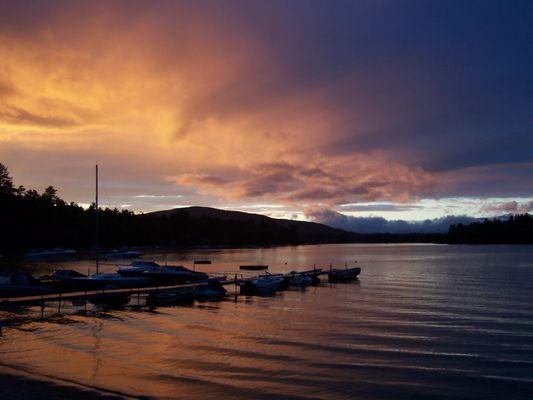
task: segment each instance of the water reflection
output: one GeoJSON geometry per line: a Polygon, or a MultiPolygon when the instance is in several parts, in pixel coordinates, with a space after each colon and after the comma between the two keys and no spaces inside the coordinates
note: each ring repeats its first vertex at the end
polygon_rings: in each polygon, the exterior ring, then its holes
{"type": "MultiPolygon", "coordinates": [[[[288,290],[269,296],[235,296],[233,289],[222,301],[206,301],[161,307],[146,307],[144,298],[132,298],[128,306],[108,309],[88,304],[86,309],[65,303],[58,316],[55,303],[46,308],[43,319],[39,306],[1,312],[5,322],[4,337],[0,339],[0,363],[9,363],[36,372],[133,395],[167,398],[306,398],[339,399],[465,398],[469,399],[502,398],[529,399],[533,389],[533,306],[530,300],[533,287],[533,251],[532,247],[408,246],[331,246],[217,251],[210,254],[214,264],[201,266],[204,271],[230,271],[242,262],[269,263],[272,272],[307,269],[313,265],[341,264],[357,259],[363,271],[359,282],[328,284],[288,290]]],[[[152,255],[155,259],[172,261],[207,257],[201,252],[152,255]]],[[[75,267],[86,270],[87,262],[81,260],[75,267]]]]}

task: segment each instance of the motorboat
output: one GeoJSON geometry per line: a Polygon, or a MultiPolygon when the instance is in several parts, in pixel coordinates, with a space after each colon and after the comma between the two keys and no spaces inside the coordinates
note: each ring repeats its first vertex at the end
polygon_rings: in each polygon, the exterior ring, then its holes
{"type": "Polygon", "coordinates": [[[149,261],[133,261],[130,265],[126,266],[122,266],[118,269],[117,273],[123,276],[130,277],[142,277],[144,272],[158,270],[162,268],[159,264],[149,261]]]}
{"type": "Polygon", "coordinates": [[[71,249],[57,248],[53,248],[55,249],[51,249],[45,250],[44,249],[38,250],[33,250],[26,253],[25,258],[29,260],[37,261],[42,260],[52,260],[56,259],[59,260],[76,256],[76,251],[71,249]]]}
{"type": "Polygon", "coordinates": [[[312,280],[312,284],[319,284],[320,282],[320,276],[323,272],[322,268],[318,268],[314,267],[314,268],[309,270],[297,272],[298,271],[293,271],[289,274],[303,274],[311,278],[312,280]]]}
{"type": "Polygon", "coordinates": [[[138,251],[124,249],[122,250],[113,250],[107,253],[106,253],[105,257],[108,259],[132,259],[141,257],[143,254],[142,252],[138,251]]]}
{"type": "Polygon", "coordinates": [[[303,287],[310,285],[313,283],[313,279],[309,276],[305,274],[301,273],[297,273],[299,274],[292,274],[289,279],[289,284],[290,286],[303,287]]]}
{"type": "Polygon", "coordinates": [[[0,298],[20,297],[44,295],[53,293],[52,289],[30,274],[16,271],[2,276],[0,276],[0,298]]]}
{"type": "Polygon", "coordinates": [[[196,286],[194,292],[194,296],[200,298],[218,298],[226,296],[227,291],[222,284],[220,279],[209,279],[207,283],[202,285],[196,286]]]}
{"type": "Polygon", "coordinates": [[[167,284],[191,282],[196,282],[206,280],[209,278],[206,273],[194,271],[181,266],[162,266],[154,262],[140,261],[135,261],[129,266],[119,268],[118,273],[119,274],[126,277],[142,277],[147,279],[152,284],[167,284]]]}
{"type": "Polygon", "coordinates": [[[66,291],[79,291],[100,290],[123,289],[144,287],[148,285],[148,280],[143,277],[129,277],[123,276],[117,273],[100,273],[87,276],[76,271],[64,269],[55,271],[51,276],[51,280],[56,282],[55,286],[66,291]]]}
{"type": "Polygon", "coordinates": [[[328,273],[329,282],[346,282],[356,280],[362,269],[358,267],[351,267],[353,268],[337,269],[331,269],[328,273]]]}
{"type": "Polygon", "coordinates": [[[263,275],[245,280],[240,283],[240,287],[241,293],[246,294],[271,294],[276,292],[281,286],[286,279],[281,275],[269,275],[263,275]]]}
{"type": "Polygon", "coordinates": [[[174,304],[182,302],[190,301],[194,298],[195,286],[187,286],[185,287],[180,287],[168,289],[163,290],[150,293],[147,299],[147,303],[155,305],[167,305],[174,304]]]}

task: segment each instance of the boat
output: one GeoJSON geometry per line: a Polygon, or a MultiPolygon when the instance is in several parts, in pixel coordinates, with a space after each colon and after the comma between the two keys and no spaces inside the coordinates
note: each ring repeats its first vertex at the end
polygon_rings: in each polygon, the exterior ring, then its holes
{"type": "Polygon", "coordinates": [[[196,286],[194,292],[194,296],[200,298],[218,298],[222,297],[226,295],[227,291],[221,283],[220,279],[214,278],[216,279],[209,279],[207,283],[203,285],[196,286]]]}
{"type": "Polygon", "coordinates": [[[240,268],[240,270],[254,270],[252,271],[261,270],[267,270],[269,266],[265,265],[242,265],[238,268],[240,268]]]}
{"type": "Polygon", "coordinates": [[[263,275],[256,277],[243,281],[239,284],[241,293],[246,294],[258,294],[263,295],[268,294],[272,294],[279,290],[285,279],[282,275],[269,275],[263,275]]]}
{"type": "Polygon", "coordinates": [[[107,253],[106,253],[105,257],[108,259],[129,259],[142,257],[143,253],[139,251],[129,250],[124,249],[122,250],[113,250],[107,253]]]}
{"type": "Polygon", "coordinates": [[[35,261],[44,260],[59,260],[76,256],[76,251],[71,249],[57,248],[53,249],[47,249],[49,250],[42,249],[29,251],[25,256],[26,259],[35,261]]]}
{"type": "Polygon", "coordinates": [[[76,271],[65,269],[63,270],[57,270],[50,276],[51,280],[55,282],[54,286],[61,290],[73,292],[78,291],[104,290],[119,289],[126,289],[144,287],[148,285],[148,279],[141,277],[125,277],[117,273],[100,273],[87,276],[76,271]]]}
{"type": "Polygon", "coordinates": [[[30,274],[23,272],[15,271],[2,276],[0,276],[0,298],[20,297],[44,295],[53,293],[53,290],[49,287],[30,274]]]}
{"type": "Polygon", "coordinates": [[[190,301],[194,298],[195,286],[188,286],[186,287],[181,287],[163,290],[155,292],[150,293],[147,299],[147,304],[160,305],[167,305],[174,304],[182,302],[190,301]]]}
{"type": "Polygon", "coordinates": [[[314,267],[314,268],[309,270],[297,272],[292,270],[291,274],[295,273],[304,274],[308,276],[312,279],[312,284],[319,284],[320,282],[320,276],[323,272],[322,268],[318,268],[314,267]]]}
{"type": "Polygon", "coordinates": [[[117,273],[125,277],[142,277],[147,279],[150,283],[155,285],[160,284],[172,284],[203,281],[209,278],[206,273],[194,271],[181,266],[162,266],[155,262],[143,261],[135,261],[129,266],[119,268],[117,273]]]}
{"type": "Polygon", "coordinates": [[[291,274],[291,275],[289,279],[289,284],[290,286],[303,287],[310,285],[313,283],[313,279],[309,276],[303,273],[299,273],[295,274],[291,274]]]}
{"type": "Polygon", "coordinates": [[[358,267],[351,267],[353,268],[337,269],[331,269],[328,273],[329,282],[346,282],[356,280],[362,269],[358,267]]]}
{"type": "MultiPolygon", "coordinates": [[[[99,216],[98,193],[98,165],[96,165],[95,172],[95,181],[96,185],[95,198],[96,238],[95,236],[96,248],[96,273],[90,276],[86,276],[76,271],[70,270],[60,270],[53,273],[51,278],[58,281],[64,291],[83,291],[100,290],[129,289],[147,286],[148,280],[144,277],[126,277],[116,273],[100,273],[100,257],[99,234],[99,216]]],[[[130,296],[120,293],[109,293],[104,295],[100,294],[90,299],[100,303],[105,303],[108,299],[111,304],[118,302],[123,302],[125,298],[130,296]]]]}

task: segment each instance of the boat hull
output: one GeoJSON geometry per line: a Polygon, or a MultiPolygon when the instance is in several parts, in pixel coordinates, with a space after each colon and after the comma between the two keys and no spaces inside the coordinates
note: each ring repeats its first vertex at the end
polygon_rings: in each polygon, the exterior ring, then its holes
{"type": "Polygon", "coordinates": [[[358,279],[358,275],[361,273],[361,268],[355,267],[356,268],[351,268],[335,270],[331,270],[328,274],[329,282],[333,283],[340,282],[347,282],[352,281],[358,279]]]}

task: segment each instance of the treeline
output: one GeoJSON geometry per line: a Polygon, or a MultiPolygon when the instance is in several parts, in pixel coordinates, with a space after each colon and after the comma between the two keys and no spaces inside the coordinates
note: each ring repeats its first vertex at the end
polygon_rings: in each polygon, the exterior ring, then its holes
{"type": "MultiPolygon", "coordinates": [[[[246,245],[298,244],[306,241],[291,227],[281,227],[267,221],[252,223],[245,221],[229,221],[205,217],[193,218],[179,211],[167,216],[158,216],[146,214],[135,215],[132,211],[105,208],[99,210],[100,228],[100,243],[103,249],[125,246],[137,246],[246,245]]],[[[0,243],[0,254],[19,253],[38,248],[68,247],[73,248],[94,248],[96,232],[94,204],[85,209],[74,203],[67,203],[59,197],[55,188],[50,186],[42,193],[19,186],[15,186],[7,168],[0,163],[0,220],[3,239],[0,243]]],[[[323,237],[317,237],[317,242],[328,241],[323,237]]]]}
{"type": "Polygon", "coordinates": [[[508,219],[486,219],[482,222],[476,222],[468,225],[458,224],[450,227],[447,237],[447,242],[453,244],[533,244],[533,218],[528,214],[510,216],[508,219]]]}
{"type": "MultiPolygon", "coordinates": [[[[221,218],[214,216],[191,216],[184,210],[174,210],[168,213],[144,214],[135,215],[132,211],[105,208],[99,210],[100,222],[100,243],[103,250],[125,246],[166,246],[170,247],[200,245],[211,246],[284,245],[330,243],[399,243],[412,242],[435,243],[533,243],[533,221],[529,215],[516,216],[505,221],[494,220],[470,225],[453,225],[448,234],[358,234],[308,222],[284,221],[263,217],[244,220],[221,218]]],[[[0,163],[0,227],[3,238],[0,242],[0,254],[23,253],[31,249],[61,247],[89,249],[94,247],[96,233],[94,204],[85,210],[75,203],[67,203],[59,197],[55,188],[50,186],[41,193],[19,186],[15,186],[7,168],[0,163]]]]}

